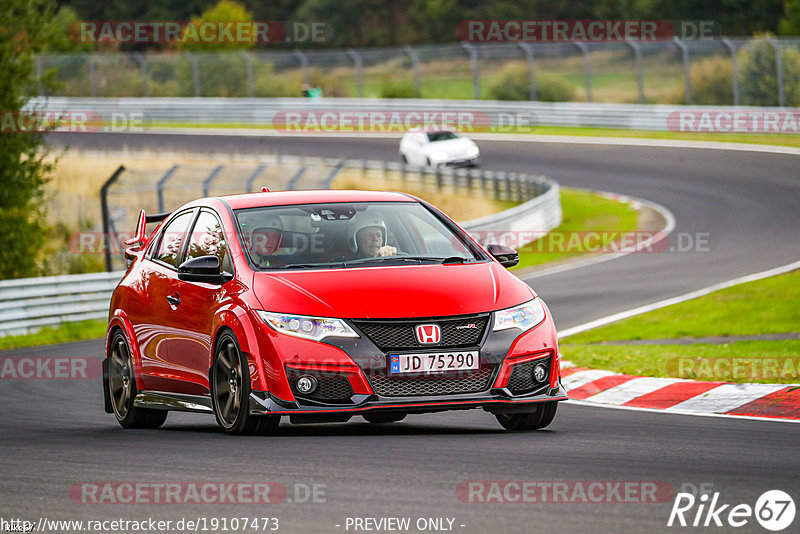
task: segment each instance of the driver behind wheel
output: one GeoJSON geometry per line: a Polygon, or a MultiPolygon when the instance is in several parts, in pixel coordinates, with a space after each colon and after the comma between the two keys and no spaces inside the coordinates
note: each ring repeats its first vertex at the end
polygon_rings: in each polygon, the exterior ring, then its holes
{"type": "Polygon", "coordinates": [[[358,218],[353,227],[350,241],[350,245],[357,258],[362,258],[392,256],[397,254],[397,248],[387,244],[387,229],[383,220],[379,215],[365,214],[362,213],[357,216],[358,218]]]}

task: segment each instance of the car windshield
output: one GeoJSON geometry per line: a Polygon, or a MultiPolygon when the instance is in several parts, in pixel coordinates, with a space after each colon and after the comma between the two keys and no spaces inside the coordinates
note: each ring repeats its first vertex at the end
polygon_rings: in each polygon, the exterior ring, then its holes
{"type": "Polygon", "coordinates": [[[432,132],[427,134],[429,142],[435,142],[440,141],[451,140],[459,137],[453,132],[446,131],[444,132],[432,132]]]}
{"type": "Polygon", "coordinates": [[[352,203],[310,204],[240,209],[235,212],[242,243],[253,266],[260,270],[363,267],[427,264],[455,264],[488,260],[478,247],[466,241],[422,204],[407,202],[359,202],[352,203]]]}

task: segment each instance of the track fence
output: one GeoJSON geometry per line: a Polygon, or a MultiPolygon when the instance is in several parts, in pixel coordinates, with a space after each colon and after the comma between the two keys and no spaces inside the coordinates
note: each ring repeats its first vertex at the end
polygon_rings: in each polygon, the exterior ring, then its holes
{"type": "Polygon", "coordinates": [[[729,65],[734,75],[728,83],[728,101],[717,101],[716,105],[792,105],[788,83],[800,74],[795,57],[800,49],[800,38],[722,38],[649,42],[633,41],[599,42],[460,43],[375,49],[267,51],[212,53],[113,53],[53,54],[37,56],[37,67],[41,73],[54,68],[59,86],[53,95],[103,97],[299,97],[307,86],[321,87],[324,97],[340,97],[496,99],[505,72],[516,69],[527,75],[527,94],[513,99],[533,100],[631,103],[698,104],[690,76],[692,64],[714,57],[729,65]],[[740,87],[753,74],[741,70],[742,54],[767,42],[772,59],[762,66],[763,74],[781,82],[757,100],[740,87]],[[553,91],[550,81],[556,75],[575,92],[553,91]]]}

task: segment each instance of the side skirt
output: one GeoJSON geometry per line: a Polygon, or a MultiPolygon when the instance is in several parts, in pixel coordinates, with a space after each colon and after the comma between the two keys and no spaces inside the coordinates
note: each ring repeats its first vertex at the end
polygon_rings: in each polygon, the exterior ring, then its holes
{"type": "Polygon", "coordinates": [[[139,392],[134,400],[134,406],[139,407],[152,409],[171,410],[201,413],[213,413],[212,402],[210,397],[195,395],[178,394],[166,392],[146,391],[139,392]]]}

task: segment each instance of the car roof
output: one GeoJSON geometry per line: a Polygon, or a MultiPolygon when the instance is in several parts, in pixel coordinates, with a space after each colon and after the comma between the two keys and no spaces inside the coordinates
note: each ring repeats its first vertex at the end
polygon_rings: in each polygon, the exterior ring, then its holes
{"type": "Polygon", "coordinates": [[[239,209],[269,206],[324,203],[351,202],[417,202],[415,198],[404,193],[375,191],[351,190],[307,190],[303,191],[279,191],[263,193],[251,193],[217,197],[224,201],[233,209],[239,209]]]}

